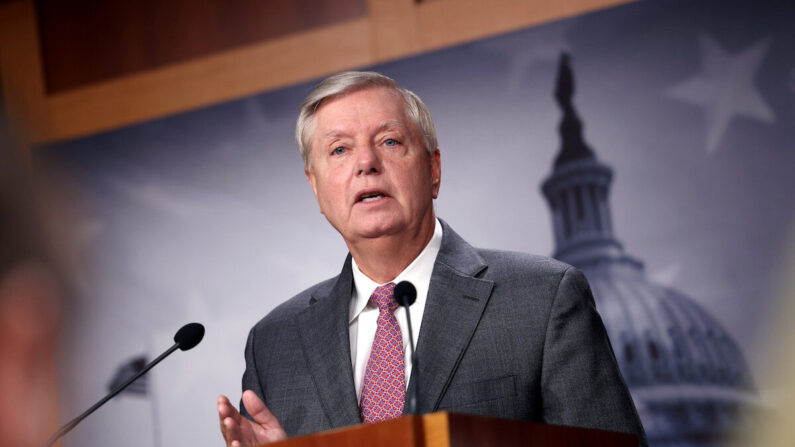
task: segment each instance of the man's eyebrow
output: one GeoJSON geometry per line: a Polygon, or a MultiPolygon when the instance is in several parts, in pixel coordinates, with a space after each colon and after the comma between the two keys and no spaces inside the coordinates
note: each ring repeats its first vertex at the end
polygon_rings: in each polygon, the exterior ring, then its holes
{"type": "Polygon", "coordinates": [[[328,132],[324,135],[325,140],[326,139],[330,139],[347,137],[349,135],[345,132],[340,130],[332,130],[328,132]]]}
{"type": "Polygon", "coordinates": [[[381,123],[376,127],[376,131],[382,131],[397,127],[401,128],[403,130],[408,130],[407,126],[403,122],[399,120],[386,120],[381,123]]]}

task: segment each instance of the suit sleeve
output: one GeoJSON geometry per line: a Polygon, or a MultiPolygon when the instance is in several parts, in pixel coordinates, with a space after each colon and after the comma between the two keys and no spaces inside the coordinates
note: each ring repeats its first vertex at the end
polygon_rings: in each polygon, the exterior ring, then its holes
{"type": "MultiPolygon", "coordinates": [[[[249,333],[245,349],[245,357],[246,367],[242,379],[242,391],[251,390],[255,392],[259,398],[265,402],[265,398],[257,370],[257,364],[255,358],[255,331],[256,327],[253,327],[249,333]]],[[[241,398],[239,406],[240,413],[251,420],[253,420],[246,409],[241,398]]]]}
{"type": "Polygon", "coordinates": [[[593,296],[585,276],[575,268],[570,267],[563,274],[551,307],[544,346],[541,387],[544,421],[553,424],[567,425],[638,434],[641,446],[647,446],[645,434],[628,389],[621,375],[603,323],[595,308],[593,296]]]}

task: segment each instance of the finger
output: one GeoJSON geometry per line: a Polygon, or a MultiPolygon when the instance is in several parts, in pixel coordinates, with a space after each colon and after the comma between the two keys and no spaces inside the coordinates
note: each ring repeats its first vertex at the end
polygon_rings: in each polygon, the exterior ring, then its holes
{"type": "Polygon", "coordinates": [[[243,393],[242,398],[243,402],[248,413],[255,421],[269,429],[282,429],[281,425],[279,421],[256,394],[252,390],[247,390],[243,393]]]}
{"type": "Polygon", "coordinates": [[[218,410],[220,421],[227,417],[231,417],[239,421],[239,413],[232,403],[229,401],[227,397],[222,395],[218,399],[218,410]]]}
{"type": "Polygon", "coordinates": [[[221,423],[221,428],[222,434],[228,446],[233,445],[236,441],[238,445],[243,438],[242,428],[240,424],[236,421],[229,417],[226,417],[221,423]]]}
{"type": "Polygon", "coordinates": [[[239,424],[240,414],[225,396],[219,396],[218,401],[218,406],[219,422],[221,433],[228,446],[230,446],[233,441],[240,439],[241,434],[239,424]]]}

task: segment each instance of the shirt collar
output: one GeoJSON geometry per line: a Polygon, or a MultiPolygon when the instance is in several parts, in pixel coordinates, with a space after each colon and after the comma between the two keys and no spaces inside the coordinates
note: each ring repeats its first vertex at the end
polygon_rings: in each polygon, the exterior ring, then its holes
{"type": "MultiPolygon", "coordinates": [[[[442,240],[442,227],[438,219],[435,219],[435,226],[433,236],[422,251],[399,275],[390,282],[398,283],[405,280],[411,282],[418,290],[421,288],[427,291],[437,255],[440,249],[442,240]]],[[[356,319],[361,312],[367,307],[371,295],[380,284],[376,283],[360,271],[354,258],[352,260],[352,268],[354,284],[354,288],[349,315],[349,323],[356,319]]]]}

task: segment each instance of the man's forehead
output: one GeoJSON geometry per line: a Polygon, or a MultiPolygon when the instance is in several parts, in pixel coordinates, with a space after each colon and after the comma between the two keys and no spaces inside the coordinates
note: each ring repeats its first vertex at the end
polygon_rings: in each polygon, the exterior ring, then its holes
{"type": "MultiPolygon", "coordinates": [[[[342,121],[334,123],[329,123],[328,129],[319,136],[326,139],[349,136],[356,131],[359,131],[358,126],[342,121]]],[[[392,130],[397,130],[405,132],[408,132],[409,128],[408,125],[401,120],[397,119],[390,119],[379,122],[373,123],[373,125],[367,127],[369,132],[375,133],[392,130]]]]}
{"type": "Polygon", "coordinates": [[[423,134],[409,115],[409,109],[405,99],[399,92],[385,87],[372,87],[353,91],[324,101],[318,107],[310,123],[311,140],[310,148],[317,144],[327,144],[331,139],[354,136],[362,131],[362,122],[367,122],[366,132],[374,134],[393,129],[408,135],[412,138],[421,140],[423,134]],[[356,118],[348,111],[363,104],[381,106],[356,118]],[[353,105],[345,99],[353,99],[357,102],[353,105]],[[346,123],[346,114],[349,119],[346,123]],[[383,115],[378,114],[385,111],[383,115]]]}

